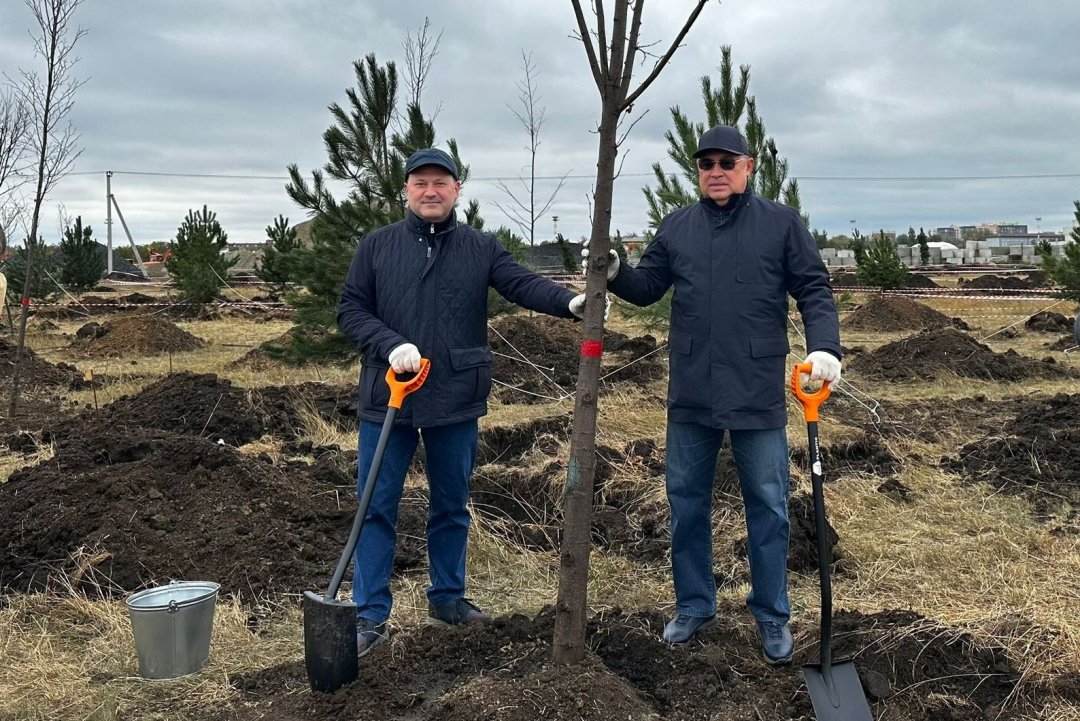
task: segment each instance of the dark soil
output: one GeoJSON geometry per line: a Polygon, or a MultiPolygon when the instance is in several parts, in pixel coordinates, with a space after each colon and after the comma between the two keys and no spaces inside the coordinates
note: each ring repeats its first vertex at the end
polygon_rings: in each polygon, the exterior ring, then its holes
{"type": "Polygon", "coordinates": [[[1016,416],[1007,423],[999,435],[970,443],[960,449],[957,458],[943,461],[944,465],[963,474],[972,481],[985,482],[1004,492],[1021,495],[1030,500],[1037,517],[1043,520],[1062,518],[1065,523],[1080,529],[1080,395],[1059,394],[1049,398],[1039,398],[1022,401],[1016,416]]]}
{"type": "Polygon", "coordinates": [[[1026,320],[1024,325],[1027,329],[1041,332],[1054,333],[1071,333],[1074,321],[1061,314],[1050,311],[1039,311],[1026,320]]]}
{"type": "Polygon", "coordinates": [[[854,357],[848,364],[849,370],[865,377],[884,380],[921,380],[945,377],[950,375],[999,381],[1013,381],[1035,378],[1065,378],[1074,375],[1072,371],[1056,364],[1050,359],[1039,361],[1019,355],[1013,349],[998,353],[964,333],[951,327],[924,333],[881,346],[872,352],[854,357]]]}
{"type": "Polygon", "coordinates": [[[909,271],[904,282],[905,287],[914,289],[929,288],[936,288],[940,287],[929,275],[918,273],[910,273],[909,271]]]}
{"type": "Polygon", "coordinates": [[[969,329],[965,321],[947,316],[927,306],[902,296],[879,294],[871,296],[869,300],[845,318],[843,324],[844,330],[858,330],[876,332],[890,332],[907,331],[953,327],[969,329]]]}
{"type": "Polygon", "coordinates": [[[858,287],[860,284],[857,279],[855,273],[843,272],[838,272],[830,276],[830,285],[834,288],[841,288],[858,287]]]}
{"type": "Polygon", "coordinates": [[[958,287],[966,289],[1003,289],[1026,290],[1030,289],[1034,287],[1028,280],[1013,275],[1007,276],[984,275],[971,279],[958,278],[958,287]]]}
{"type": "MultiPolygon", "coordinates": [[[[424,627],[403,631],[362,661],[358,681],[332,695],[309,693],[301,661],[232,678],[240,698],[230,704],[206,710],[205,719],[297,721],[307,719],[474,721],[478,719],[580,721],[756,721],[760,719],[810,721],[814,714],[799,672],[800,663],[816,661],[817,628],[797,628],[797,652],[792,666],[773,669],[762,664],[749,625],[726,620],[741,615],[741,609],[727,608],[720,613],[721,623],[688,648],[671,649],[658,640],[665,619],[657,612],[626,613],[618,609],[593,617],[587,625],[587,656],[581,665],[566,668],[550,662],[555,614],[548,608],[531,618],[519,614],[497,618],[490,625],[445,631],[424,627]]],[[[909,611],[887,611],[872,615],[840,612],[834,620],[834,648],[841,658],[857,654],[856,665],[875,719],[890,721],[983,720],[1017,721],[1027,709],[1013,706],[998,713],[1020,678],[999,649],[977,646],[969,636],[944,630],[909,611]]]]}
{"type": "Polygon", "coordinates": [[[273,592],[296,592],[326,584],[337,550],[347,535],[355,505],[354,493],[324,485],[313,479],[310,466],[300,463],[276,466],[267,458],[245,457],[231,448],[188,435],[101,423],[84,423],[79,434],[58,439],[56,454],[50,461],[16,472],[0,489],[0,589],[27,590],[45,588],[50,572],[63,569],[85,590],[132,590],[169,579],[214,580],[227,592],[249,600],[273,592]]]}
{"type": "MultiPolygon", "coordinates": [[[[63,390],[71,390],[89,387],[89,382],[85,381],[83,372],[71,365],[64,363],[54,364],[38,356],[32,349],[24,347],[20,367],[20,389],[31,392],[40,389],[63,390]]],[[[0,340],[0,388],[10,389],[13,378],[17,347],[6,340],[0,340]]]]}
{"type": "MultiPolygon", "coordinates": [[[[884,477],[896,473],[900,462],[884,445],[879,435],[872,434],[865,434],[854,440],[828,444],[822,443],[820,449],[822,462],[827,479],[854,473],[870,474],[884,477]]],[[[807,468],[808,464],[807,452],[805,448],[796,447],[791,449],[792,462],[800,468],[807,468]]]]}
{"type": "Polygon", "coordinates": [[[1049,350],[1058,351],[1068,351],[1077,347],[1078,343],[1074,335],[1070,333],[1070,334],[1062,337],[1051,343],[1046,344],[1049,350]]]}
{"type": "Polygon", "coordinates": [[[132,355],[156,355],[194,350],[205,346],[206,342],[179,328],[169,321],[157,316],[133,315],[117,318],[102,324],[103,332],[90,339],[75,338],[73,349],[82,354],[92,357],[114,357],[132,355]]]}
{"type": "MultiPolygon", "coordinates": [[[[494,353],[492,371],[495,387],[492,397],[504,403],[540,403],[563,398],[574,391],[579,367],[581,339],[580,325],[546,316],[513,315],[495,319],[490,323],[488,341],[494,353]]],[[[610,390],[622,384],[643,385],[666,375],[666,356],[656,351],[656,341],[650,335],[632,339],[620,333],[605,331],[601,391],[610,390]]]]}

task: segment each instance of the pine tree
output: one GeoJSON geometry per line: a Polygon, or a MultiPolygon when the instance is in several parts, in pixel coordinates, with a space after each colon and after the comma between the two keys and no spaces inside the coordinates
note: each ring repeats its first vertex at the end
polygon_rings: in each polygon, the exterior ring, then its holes
{"type": "Polygon", "coordinates": [[[1070,240],[1064,247],[1064,255],[1060,257],[1054,256],[1049,242],[1044,240],[1037,246],[1036,250],[1042,258],[1042,267],[1049,278],[1060,287],[1053,293],[1057,297],[1080,302],[1080,200],[1075,200],[1074,205],[1074,222],[1076,226],[1070,233],[1070,240]]]}
{"type": "MultiPolygon", "coordinates": [[[[710,76],[701,77],[701,94],[706,115],[706,123],[694,123],[676,106],[671,111],[674,128],[664,133],[669,146],[668,155],[678,167],[679,175],[664,173],[659,162],[652,165],[657,188],[644,188],[651,228],[657,228],[662,218],[673,210],[695,203],[699,197],[697,168],[694,157],[701,134],[708,128],[721,124],[740,127],[748,145],[750,154],[756,159],[755,171],[750,180],[750,187],[755,194],[773,200],[778,200],[802,212],[797,180],[788,180],[788,161],[780,156],[774,139],[766,135],[765,126],[757,111],[755,98],[749,94],[750,65],[742,65],[739,69],[739,79],[735,81],[730,46],[721,46],[719,89],[714,89],[710,76]]],[[[809,218],[803,214],[804,223],[809,227],[809,218]]]]}
{"type": "Polygon", "coordinates": [[[173,278],[184,299],[194,303],[207,303],[218,297],[220,287],[224,284],[228,269],[234,265],[237,259],[228,259],[221,255],[227,244],[227,236],[214,214],[204,205],[200,213],[190,210],[184,221],[178,228],[170,258],[164,265],[173,278]]]}
{"type": "MultiPolygon", "coordinates": [[[[286,301],[297,310],[289,347],[264,346],[269,354],[287,362],[300,363],[323,358],[347,363],[355,359],[358,352],[338,328],[336,320],[339,296],[358,244],[367,233],[405,217],[406,205],[404,191],[406,160],[414,151],[437,145],[433,123],[425,118],[417,101],[409,102],[402,117],[399,111],[398,88],[399,80],[395,62],[380,66],[373,53],[353,63],[356,87],[347,90],[348,106],[330,105],[333,124],[322,134],[329,158],[321,170],[313,171],[310,183],[302,177],[296,164],[288,166],[290,181],[286,189],[291,199],[313,216],[311,247],[298,247],[289,253],[289,272],[296,289],[286,294],[286,301]],[[327,178],[347,184],[348,190],[345,200],[336,200],[327,186],[327,178]],[[401,130],[391,129],[400,120],[401,130]]],[[[477,200],[472,200],[464,211],[464,222],[476,228],[483,228],[477,200]]],[[[459,180],[467,180],[469,168],[461,162],[456,142],[452,138],[446,143],[459,171],[459,180]]]]}
{"type": "MultiPolygon", "coordinates": [[[[494,233],[497,240],[510,253],[514,260],[520,263],[524,262],[527,244],[525,240],[507,227],[501,226],[494,233]]],[[[488,301],[488,317],[491,318],[512,313],[516,310],[517,306],[504,298],[493,288],[489,288],[487,293],[488,301]]]]}
{"type": "Polygon", "coordinates": [[[77,216],[72,225],[64,229],[64,239],[59,243],[63,261],[59,276],[62,285],[77,292],[82,292],[96,286],[105,274],[107,267],[105,253],[100,245],[93,241],[91,227],[82,225],[81,216],[77,216]]]}
{"type": "Polygon", "coordinates": [[[580,261],[574,254],[565,236],[560,233],[554,238],[559,247],[564,270],[568,273],[579,273],[581,269],[580,261]]]}
{"type": "Polygon", "coordinates": [[[260,279],[284,292],[287,283],[290,279],[289,266],[290,253],[300,247],[296,229],[289,226],[288,218],[280,214],[275,220],[273,224],[266,227],[267,240],[262,259],[255,264],[255,273],[260,279]]]}
{"type": "Polygon", "coordinates": [[[930,260],[930,252],[928,242],[928,238],[923,228],[921,226],[917,238],[918,247],[919,245],[920,261],[921,265],[928,265],[930,260]]]}
{"type": "Polygon", "coordinates": [[[856,270],[856,278],[862,285],[884,289],[891,289],[903,287],[906,281],[907,271],[896,252],[895,247],[882,231],[873,241],[864,252],[856,270]]]}
{"type": "Polygon", "coordinates": [[[31,300],[42,301],[50,300],[59,290],[55,281],[49,276],[56,277],[57,266],[53,255],[40,237],[36,243],[25,241],[15,252],[2,271],[7,278],[8,302],[16,307],[20,303],[25,281],[28,253],[27,245],[31,245],[28,252],[32,253],[31,280],[28,293],[31,300]]]}

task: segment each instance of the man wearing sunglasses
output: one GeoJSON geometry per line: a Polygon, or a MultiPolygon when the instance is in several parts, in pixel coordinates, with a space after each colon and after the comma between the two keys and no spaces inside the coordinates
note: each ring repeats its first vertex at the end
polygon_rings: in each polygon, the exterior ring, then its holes
{"type": "Polygon", "coordinates": [[[616,255],[609,262],[609,291],[639,306],[653,304],[674,285],[669,338],[670,377],[667,404],[666,488],[671,512],[673,575],[677,615],[666,625],[662,639],[671,644],[684,644],[716,622],[716,592],[712,564],[711,499],[718,454],[726,433],[729,437],[746,512],[751,583],[747,604],[756,621],[765,660],[772,664],[789,663],[793,652],[787,584],[789,459],[786,432],[785,370],[788,352],[788,295],[795,299],[803,321],[813,380],[839,381],[841,369],[838,318],[825,266],[796,209],[754,195],[749,182],[756,163],[737,128],[716,125],[701,136],[696,154],[701,200],[665,216],[636,269],[619,263],[616,255]]]}

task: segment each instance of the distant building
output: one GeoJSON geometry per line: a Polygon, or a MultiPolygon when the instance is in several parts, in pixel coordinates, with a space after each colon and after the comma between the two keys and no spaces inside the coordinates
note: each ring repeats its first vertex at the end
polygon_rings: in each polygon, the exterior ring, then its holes
{"type": "Polygon", "coordinates": [[[934,233],[944,239],[950,239],[961,240],[961,229],[954,225],[946,227],[939,227],[935,229],[934,233]]]}

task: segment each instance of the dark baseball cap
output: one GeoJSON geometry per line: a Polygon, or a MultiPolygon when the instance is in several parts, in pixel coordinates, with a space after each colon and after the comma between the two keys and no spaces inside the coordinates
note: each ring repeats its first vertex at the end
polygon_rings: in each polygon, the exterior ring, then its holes
{"type": "Polygon", "coordinates": [[[698,158],[709,152],[724,151],[739,155],[750,155],[745,138],[736,128],[724,125],[719,125],[706,130],[702,135],[698,144],[698,148],[693,157],[698,158]]]}
{"type": "Polygon", "coordinates": [[[436,148],[427,148],[416,151],[408,158],[405,169],[406,180],[413,171],[425,166],[437,166],[447,171],[457,180],[458,172],[455,162],[446,152],[436,148]]]}

